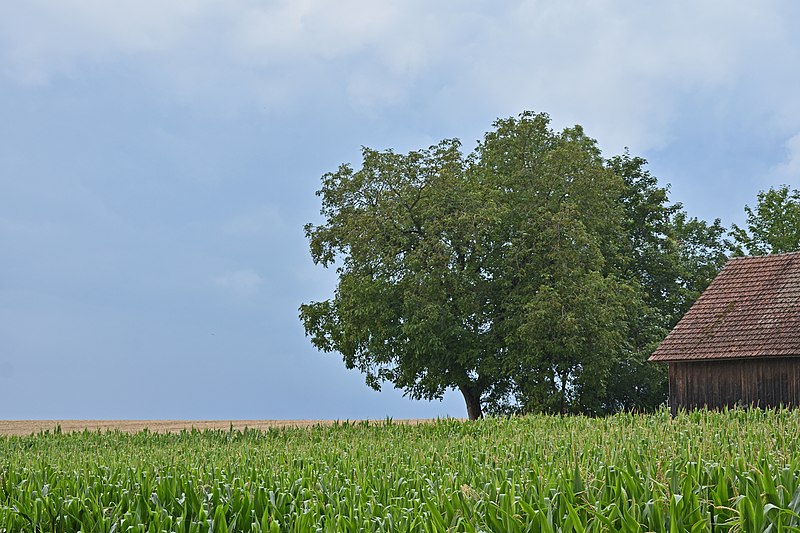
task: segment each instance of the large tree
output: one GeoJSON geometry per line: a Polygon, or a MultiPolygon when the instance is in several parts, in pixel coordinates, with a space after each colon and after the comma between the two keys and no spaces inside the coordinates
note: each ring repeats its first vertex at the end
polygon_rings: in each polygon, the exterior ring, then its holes
{"type": "Polygon", "coordinates": [[[322,350],[341,352],[347,368],[356,368],[366,374],[367,383],[376,390],[386,380],[415,398],[440,398],[448,387],[461,390],[471,419],[481,417],[481,396],[493,390],[501,395],[506,381],[500,373],[501,346],[491,322],[495,297],[484,247],[492,244],[488,242],[493,225],[482,202],[481,191],[469,173],[469,164],[462,155],[458,141],[450,140],[425,150],[402,154],[364,149],[362,167],[357,172],[347,164],[324,176],[321,190],[323,225],[305,227],[314,261],[326,267],[339,260],[339,283],[333,298],[301,306],[301,317],[314,345],[322,350]]]}
{"type": "Polygon", "coordinates": [[[731,231],[732,242],[731,251],[736,255],[761,255],[800,251],[800,190],[790,189],[786,184],[776,188],[771,188],[767,191],[762,191],[758,194],[756,207],[745,206],[747,221],[745,229],[734,224],[731,231]]]}
{"type": "Polygon", "coordinates": [[[336,263],[339,282],[332,299],[302,305],[299,313],[313,344],[321,350],[341,353],[347,367],[360,369],[374,389],[388,381],[414,398],[440,398],[449,387],[462,392],[470,419],[479,418],[485,409],[495,412],[541,411],[602,413],[625,408],[646,408],[663,401],[665,376],[643,362],[655,344],[716,267],[713,256],[720,227],[687,218],[643,168],[645,161],[626,155],[606,162],[594,142],[578,127],[553,132],[546,114],[523,113],[519,118],[499,120],[474,151],[465,157],[457,140],[448,140],[428,149],[402,154],[364,149],[361,169],[345,165],[324,176],[321,191],[323,224],[305,226],[314,261],[327,267],[336,263]]]}
{"type": "Polygon", "coordinates": [[[595,142],[577,126],[556,134],[550,129],[547,115],[526,114],[519,118],[496,121],[495,130],[487,134],[476,150],[472,169],[484,190],[485,202],[494,219],[490,265],[495,295],[495,311],[491,326],[500,338],[502,375],[509,378],[511,393],[503,398],[492,397],[488,405],[494,411],[600,411],[600,400],[623,353],[620,348],[626,341],[626,327],[638,297],[636,286],[619,277],[612,267],[624,246],[624,211],[618,199],[625,189],[622,178],[606,168],[595,142]]]}

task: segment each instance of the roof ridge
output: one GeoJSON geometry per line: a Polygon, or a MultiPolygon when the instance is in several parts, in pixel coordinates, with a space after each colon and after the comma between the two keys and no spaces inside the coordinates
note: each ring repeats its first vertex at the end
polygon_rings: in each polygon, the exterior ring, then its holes
{"type": "Polygon", "coordinates": [[[800,251],[793,251],[791,252],[784,252],[765,254],[756,255],[734,256],[728,258],[728,262],[732,261],[749,260],[766,260],[779,257],[783,257],[795,255],[800,255],[800,251]]]}

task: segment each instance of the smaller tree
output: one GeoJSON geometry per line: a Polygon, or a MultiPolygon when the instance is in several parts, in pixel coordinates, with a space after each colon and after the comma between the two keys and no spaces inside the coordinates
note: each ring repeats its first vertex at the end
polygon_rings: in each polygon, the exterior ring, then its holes
{"type": "Polygon", "coordinates": [[[773,254],[800,251],[800,190],[790,189],[786,184],[776,188],[771,188],[767,191],[761,191],[758,195],[755,209],[745,205],[745,211],[747,215],[746,229],[733,224],[730,234],[733,239],[731,250],[734,255],[758,255],[773,254]]]}
{"type": "Polygon", "coordinates": [[[617,275],[638,285],[641,298],[628,298],[628,330],[626,342],[620,345],[622,352],[608,382],[606,396],[602,402],[601,412],[609,413],[621,410],[646,410],[655,408],[667,398],[668,382],[665,366],[647,362],[648,357],[716,275],[727,260],[725,237],[727,232],[718,219],[710,223],[688,216],[680,203],[672,203],[669,198],[669,188],[659,185],[658,180],[647,169],[646,159],[626,153],[606,160],[607,167],[623,178],[625,186],[619,200],[623,206],[626,241],[615,265],[617,275]]]}

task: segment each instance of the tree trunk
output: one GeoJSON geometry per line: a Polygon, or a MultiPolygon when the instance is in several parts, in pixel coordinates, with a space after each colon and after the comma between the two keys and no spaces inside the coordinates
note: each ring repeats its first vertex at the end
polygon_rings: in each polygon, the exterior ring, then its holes
{"type": "Polygon", "coordinates": [[[459,386],[459,389],[464,397],[467,409],[467,412],[469,420],[476,420],[483,417],[480,401],[480,396],[467,386],[459,386]]]}

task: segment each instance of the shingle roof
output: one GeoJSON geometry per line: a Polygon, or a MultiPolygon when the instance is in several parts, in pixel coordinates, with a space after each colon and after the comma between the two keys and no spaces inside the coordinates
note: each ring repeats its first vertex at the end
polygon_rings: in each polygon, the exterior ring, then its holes
{"type": "Polygon", "coordinates": [[[674,361],[743,358],[766,356],[800,356],[800,252],[775,255],[734,258],[729,260],[723,269],[651,356],[650,361],[674,361]]]}

